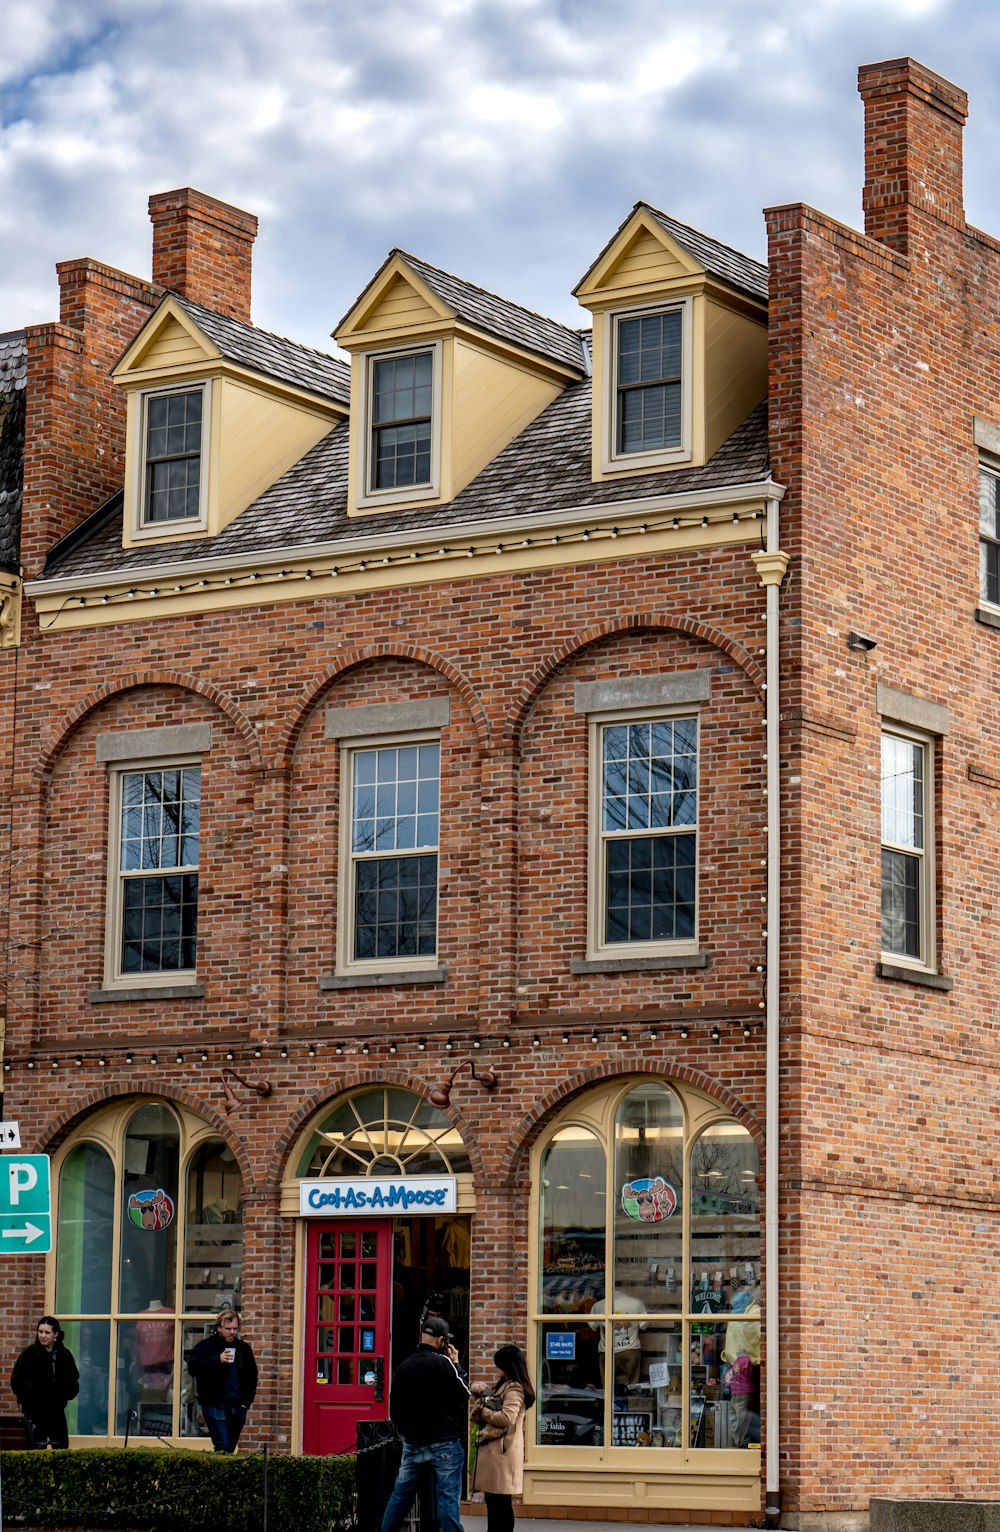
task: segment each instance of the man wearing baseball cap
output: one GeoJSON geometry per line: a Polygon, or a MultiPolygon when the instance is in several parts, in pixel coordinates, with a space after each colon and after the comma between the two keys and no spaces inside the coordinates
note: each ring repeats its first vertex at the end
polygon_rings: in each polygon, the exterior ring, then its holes
{"type": "Polygon", "coordinates": [[[423,1320],[418,1349],[397,1368],[391,1384],[389,1414],[404,1444],[399,1472],[382,1520],[381,1532],[399,1532],[424,1478],[435,1494],[436,1512],[434,1519],[441,1532],[461,1532],[460,1503],[469,1391],[457,1367],[458,1353],[450,1341],[449,1325],[442,1317],[430,1316],[423,1320]]]}

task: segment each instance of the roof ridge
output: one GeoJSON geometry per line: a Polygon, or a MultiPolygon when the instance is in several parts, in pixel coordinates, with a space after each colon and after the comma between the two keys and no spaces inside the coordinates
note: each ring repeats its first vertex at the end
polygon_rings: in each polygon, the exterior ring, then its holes
{"type": "Polygon", "coordinates": [[[498,302],[505,304],[516,309],[532,318],[557,327],[570,336],[575,336],[581,333],[560,321],[484,287],[442,267],[436,265],[399,247],[394,247],[389,256],[399,255],[408,261],[412,261],[498,302]]]}
{"type": "Polygon", "coordinates": [[[641,199],[634,204],[633,212],[640,207],[644,208],[678,228],[682,229],[713,245],[757,266],[763,272],[769,272],[768,266],[741,250],[680,220],[644,199],[641,199]]]}
{"type": "Polygon", "coordinates": [[[349,366],[341,357],[275,332],[267,330],[260,326],[213,309],[169,288],[164,290],[167,296],[179,300],[181,304],[189,306],[259,336],[264,336],[327,361],[333,362],[349,373],[349,366]]]}

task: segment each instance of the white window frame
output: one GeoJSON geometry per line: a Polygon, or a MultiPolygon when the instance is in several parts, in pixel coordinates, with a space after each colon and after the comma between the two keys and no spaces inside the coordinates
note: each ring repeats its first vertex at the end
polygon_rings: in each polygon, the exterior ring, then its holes
{"type": "MultiPolygon", "coordinates": [[[[701,800],[701,709],[688,703],[651,708],[626,708],[595,713],[588,715],[589,802],[587,959],[593,961],[692,955],[699,952],[699,931],[701,882],[699,869],[701,800]],[[602,822],[603,765],[602,732],[608,725],[653,723],[681,718],[694,718],[697,727],[696,764],[696,815],[693,823],[673,830],[655,832],[659,838],[691,833],[695,839],[695,895],[693,936],[678,939],[615,943],[606,942],[607,881],[604,870],[604,850],[606,839],[602,822]]],[[[635,830],[633,839],[644,833],[635,830]]]]}
{"type": "Polygon", "coordinates": [[[441,491],[441,456],[443,349],[441,340],[430,340],[417,344],[364,353],[360,360],[362,364],[360,416],[363,434],[357,455],[358,468],[357,501],[359,506],[375,507],[437,499],[441,491]],[[428,353],[432,359],[432,380],[430,478],[425,484],[377,489],[373,487],[374,459],[373,445],[374,437],[373,407],[374,393],[374,371],[377,363],[428,353]]]}
{"type": "Polygon", "coordinates": [[[935,808],[936,744],[935,736],[890,720],[883,720],[880,732],[880,937],[881,959],[886,964],[922,972],[936,972],[937,911],[936,892],[936,841],[935,808]],[[887,840],[882,835],[882,818],[884,795],[881,761],[882,740],[887,736],[915,744],[923,750],[922,804],[923,846],[917,849],[887,840]],[[881,858],[886,851],[899,853],[917,859],[919,869],[917,886],[918,904],[919,952],[916,956],[881,947],[881,858]]]}
{"type": "Polygon", "coordinates": [[[607,359],[604,407],[605,421],[602,468],[608,472],[627,468],[654,467],[689,461],[692,455],[693,367],[693,301],[690,296],[666,302],[658,302],[610,311],[604,315],[604,353],[607,359]],[[681,344],[681,439],[679,445],[637,452],[622,452],[618,446],[619,346],[617,341],[621,321],[667,312],[680,312],[682,325],[681,344]]]}
{"type": "Polygon", "coordinates": [[[140,391],[136,403],[136,442],[132,482],[132,539],[162,540],[182,532],[186,535],[208,527],[208,514],[210,420],[212,399],[211,379],[184,382],[177,382],[140,391]],[[202,393],[202,408],[199,485],[199,512],[197,516],[161,522],[146,521],[146,505],[148,410],[150,401],[159,397],[191,394],[202,393]]]}
{"type": "MultiPolygon", "coordinates": [[[[979,535],[980,558],[979,563],[979,604],[994,613],[1000,614],[1000,600],[993,600],[987,596],[983,552],[984,545],[1000,546],[1000,536],[988,536],[983,532],[980,512],[979,535]]],[[[984,477],[994,480],[998,487],[996,493],[1000,494],[1000,460],[982,453],[979,458],[977,484],[981,484],[984,477]]]]}
{"type": "Polygon", "coordinates": [[[336,973],[343,976],[438,969],[439,964],[441,860],[441,731],[426,730],[355,737],[341,740],[339,760],[340,802],[336,973]],[[435,949],[433,954],[411,955],[389,958],[359,959],[354,956],[355,936],[355,869],[360,858],[355,856],[352,846],[355,759],[361,753],[382,748],[405,748],[436,743],[439,751],[438,787],[438,841],[433,853],[427,848],[416,848],[412,851],[385,853],[392,856],[434,856],[436,860],[435,949]]]}
{"type": "MultiPolygon", "coordinates": [[[[125,882],[129,881],[120,868],[123,794],[125,776],[196,767],[202,770],[204,784],[204,762],[200,753],[174,756],[154,757],[117,762],[109,768],[109,827],[108,838],[104,986],[105,990],[159,989],[195,983],[197,978],[197,968],[167,970],[151,973],[126,973],[122,967],[122,949],[125,882]]],[[[202,849],[203,815],[199,814],[199,862],[195,867],[184,866],[163,871],[183,876],[193,872],[199,876],[199,918],[201,914],[200,899],[200,881],[204,868],[202,849]]],[[[156,872],[150,871],[143,876],[158,876],[156,872]]]]}

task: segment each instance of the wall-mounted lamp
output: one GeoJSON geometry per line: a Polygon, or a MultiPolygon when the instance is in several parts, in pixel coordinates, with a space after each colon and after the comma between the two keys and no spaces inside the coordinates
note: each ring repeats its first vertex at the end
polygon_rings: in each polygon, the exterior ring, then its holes
{"type": "Polygon", "coordinates": [[[244,1104],[250,1104],[251,1097],[238,1097],[228,1082],[233,1079],[246,1090],[251,1092],[260,1098],[268,1098],[272,1093],[272,1084],[268,1081],[250,1082],[233,1070],[224,1068],[221,1072],[221,1078],[226,1114],[230,1115],[233,1110],[244,1104]]]}
{"type": "Polygon", "coordinates": [[[446,1108],[450,1105],[451,1091],[457,1076],[467,1067],[472,1079],[488,1092],[496,1088],[497,1076],[491,1068],[483,1068],[477,1073],[473,1059],[465,1059],[451,1073],[446,1081],[429,1092],[428,1099],[435,1107],[446,1108]]]}
{"type": "Polygon", "coordinates": [[[877,647],[878,640],[857,630],[850,630],[847,637],[847,645],[850,650],[868,653],[877,647]]]}

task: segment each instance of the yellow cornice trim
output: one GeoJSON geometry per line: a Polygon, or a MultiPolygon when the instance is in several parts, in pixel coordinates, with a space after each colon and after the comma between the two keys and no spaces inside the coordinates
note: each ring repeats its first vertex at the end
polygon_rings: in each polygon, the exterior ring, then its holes
{"type": "Polygon", "coordinates": [[[428,322],[391,331],[368,330],[338,342],[351,353],[388,352],[423,341],[457,339],[530,372],[565,383],[578,382],[584,374],[582,343],[580,369],[574,369],[540,353],[517,345],[454,317],[448,320],[428,322]]]}
{"type": "Polygon", "coordinates": [[[20,627],[22,600],[22,582],[19,577],[5,571],[0,571],[0,650],[19,647],[20,639],[20,627]]]}
{"type": "Polygon", "coordinates": [[[168,295],[136,336],[112,371],[111,376],[115,382],[122,383],[135,371],[139,370],[141,359],[156,341],[168,322],[177,322],[193,342],[204,353],[206,361],[222,359],[218,349],[172,298],[168,295]]]}
{"type": "Polygon", "coordinates": [[[34,601],[42,635],[125,622],[144,622],[288,602],[371,593],[420,585],[528,573],[573,564],[599,564],[637,556],[647,557],[757,543],[768,497],[764,486],[750,486],[745,494],[733,492],[728,502],[711,494],[686,504],[659,503],[577,510],[564,516],[486,528],[414,529],[414,537],[390,544],[375,539],[279,554],[222,566],[194,560],[142,574],[134,570],[121,575],[79,577],[54,588],[50,582],[31,582],[26,591],[34,601]]]}
{"type": "Polygon", "coordinates": [[[348,404],[249,369],[220,357],[202,363],[153,368],[130,373],[127,379],[117,380],[126,392],[134,392],[185,381],[197,382],[209,377],[238,382],[256,392],[269,395],[335,421],[347,419],[349,415],[348,404]]]}
{"type": "MultiPolygon", "coordinates": [[[[443,302],[418,275],[400,253],[396,252],[389,259],[364,290],[334,334],[336,341],[347,349],[354,349],[347,344],[363,332],[382,301],[387,290],[398,278],[406,282],[424,303],[443,321],[455,318],[454,311],[443,302]]],[[[383,337],[390,332],[381,332],[383,337]]]]}
{"type": "MultiPolygon", "coordinates": [[[[644,207],[637,207],[623,227],[600,255],[573,292],[584,307],[591,307],[590,299],[603,298],[606,292],[614,289],[615,284],[607,282],[609,277],[631,247],[643,235],[649,235],[687,275],[687,279],[706,275],[704,268],[668,234],[644,207]]],[[[625,290],[635,292],[641,289],[631,288],[625,290]]]]}

